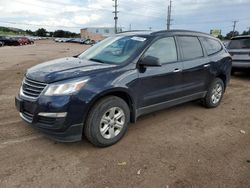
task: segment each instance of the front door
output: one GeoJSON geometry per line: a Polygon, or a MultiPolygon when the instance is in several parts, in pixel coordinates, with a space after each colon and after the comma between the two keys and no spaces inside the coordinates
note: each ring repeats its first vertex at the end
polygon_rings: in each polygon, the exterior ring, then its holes
{"type": "Polygon", "coordinates": [[[174,37],[165,37],[157,40],[151,44],[151,45],[144,54],[143,57],[150,56],[157,57],[162,65],[159,67],[144,67],[138,69],[139,73],[139,80],[140,84],[139,95],[139,108],[143,108],[152,106],[160,104],[174,99],[182,96],[181,92],[182,78],[182,63],[178,61],[176,46],[174,37]]]}

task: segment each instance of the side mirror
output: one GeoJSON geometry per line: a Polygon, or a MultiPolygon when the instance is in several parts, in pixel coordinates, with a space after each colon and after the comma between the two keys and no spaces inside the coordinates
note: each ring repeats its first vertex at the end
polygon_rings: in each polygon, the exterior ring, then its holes
{"type": "Polygon", "coordinates": [[[146,66],[161,66],[161,63],[159,62],[159,58],[158,58],[151,56],[146,56],[144,57],[140,60],[139,65],[146,66]]]}

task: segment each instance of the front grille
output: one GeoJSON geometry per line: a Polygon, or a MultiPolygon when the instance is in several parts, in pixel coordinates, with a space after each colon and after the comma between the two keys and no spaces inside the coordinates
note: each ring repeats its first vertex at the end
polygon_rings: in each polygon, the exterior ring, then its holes
{"type": "Polygon", "coordinates": [[[33,114],[30,113],[26,111],[25,111],[21,113],[21,116],[27,121],[31,123],[33,119],[33,114]]]}
{"type": "Polygon", "coordinates": [[[36,98],[38,97],[43,90],[47,85],[47,84],[40,82],[34,81],[27,78],[26,77],[23,81],[22,86],[22,93],[27,96],[29,97],[36,98]]]}

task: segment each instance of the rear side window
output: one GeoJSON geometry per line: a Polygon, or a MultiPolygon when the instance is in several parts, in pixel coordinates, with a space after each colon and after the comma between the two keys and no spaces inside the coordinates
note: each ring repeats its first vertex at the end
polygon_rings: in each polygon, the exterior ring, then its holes
{"type": "Polygon", "coordinates": [[[173,62],[177,61],[177,53],[176,48],[175,41],[173,37],[165,37],[167,38],[162,38],[153,43],[148,49],[145,53],[144,56],[151,56],[159,58],[159,60],[161,64],[173,62]]]}
{"type": "Polygon", "coordinates": [[[250,49],[250,38],[238,38],[240,39],[235,39],[231,40],[228,46],[228,49],[250,49]]]}
{"type": "Polygon", "coordinates": [[[182,53],[183,60],[189,60],[201,57],[203,57],[203,53],[202,48],[200,42],[197,37],[187,36],[179,36],[178,38],[178,42],[180,46],[182,53]]]}
{"type": "Polygon", "coordinates": [[[208,55],[211,55],[216,53],[220,51],[221,51],[222,47],[219,41],[212,39],[204,37],[202,37],[200,38],[208,55]]]}

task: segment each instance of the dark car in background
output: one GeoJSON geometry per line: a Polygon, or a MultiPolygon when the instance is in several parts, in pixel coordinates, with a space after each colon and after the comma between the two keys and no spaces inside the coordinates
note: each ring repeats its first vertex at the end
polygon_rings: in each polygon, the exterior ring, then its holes
{"type": "Polygon", "coordinates": [[[235,73],[233,72],[238,71],[246,69],[250,69],[250,35],[245,35],[247,36],[241,36],[233,37],[229,43],[227,47],[228,50],[232,57],[232,73],[235,73]]]}
{"type": "Polygon", "coordinates": [[[82,140],[83,134],[93,144],[100,147],[109,146],[119,141],[126,132],[129,122],[136,122],[138,116],[193,100],[201,100],[204,106],[211,108],[217,107],[220,103],[230,78],[231,66],[231,56],[219,40],[209,35],[199,32],[180,30],[171,30],[169,31],[147,32],[126,32],[105,39],[88,49],[78,56],[62,58],[37,65],[27,70],[21,86],[20,91],[15,100],[16,106],[22,119],[32,126],[58,141],[70,142],[82,140]]]}
{"type": "Polygon", "coordinates": [[[0,36],[0,42],[4,43],[3,44],[3,45],[8,46],[17,46],[21,43],[19,43],[17,38],[4,36],[0,36]]]}

